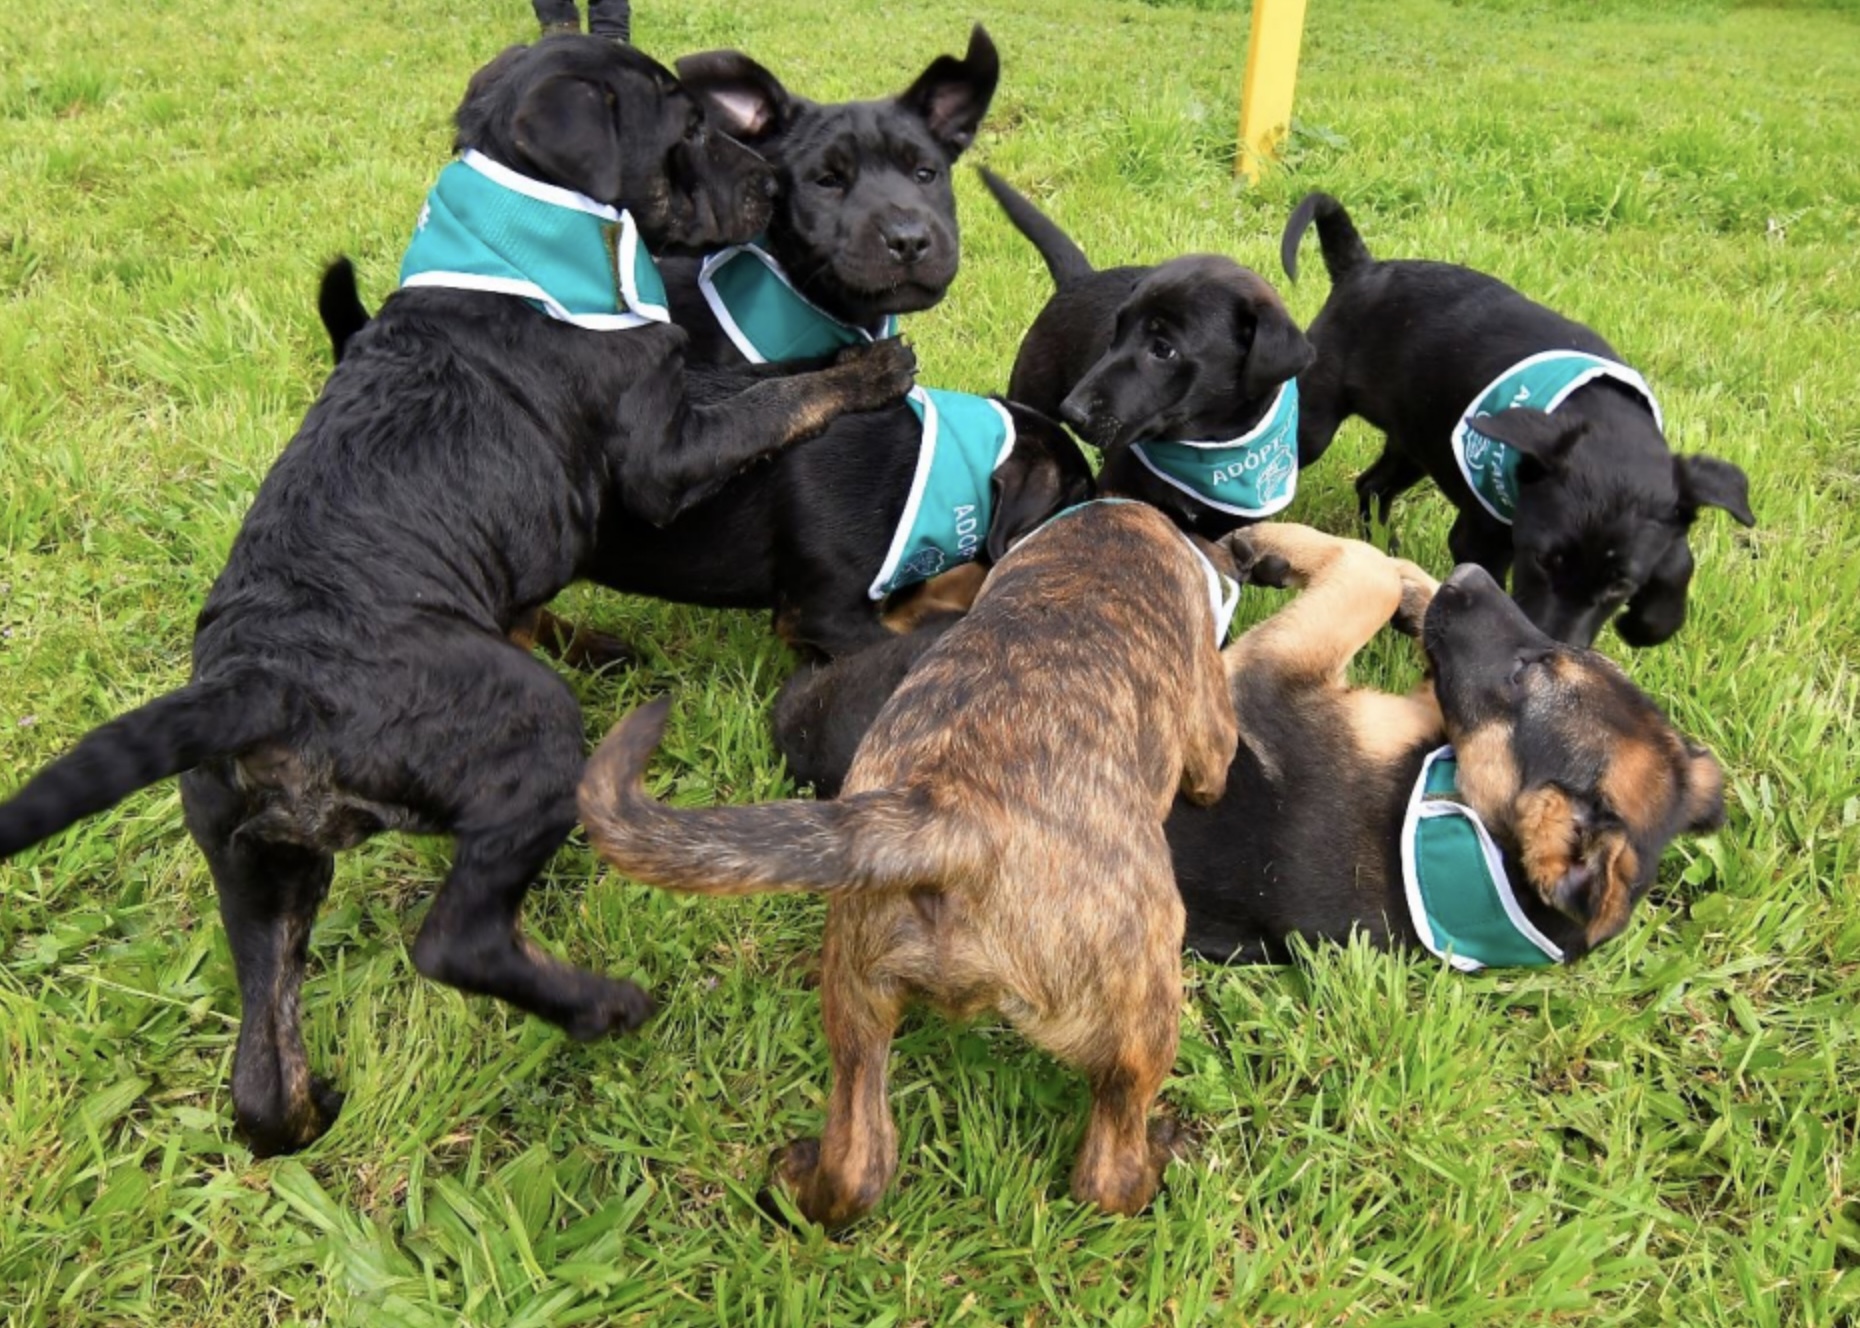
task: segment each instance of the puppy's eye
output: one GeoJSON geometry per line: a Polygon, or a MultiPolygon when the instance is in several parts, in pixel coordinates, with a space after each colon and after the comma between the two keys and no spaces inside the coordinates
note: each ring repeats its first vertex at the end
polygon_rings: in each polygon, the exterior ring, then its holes
{"type": "Polygon", "coordinates": [[[846,179],[840,172],[828,170],[817,176],[814,182],[818,188],[834,191],[842,191],[846,186],[846,179]]]}
{"type": "Polygon", "coordinates": [[[1176,349],[1167,341],[1158,338],[1152,340],[1149,349],[1150,355],[1157,360],[1166,362],[1175,359],[1177,355],[1176,349]]]}
{"type": "Polygon", "coordinates": [[[921,185],[928,185],[936,181],[939,177],[939,172],[933,168],[921,166],[914,169],[913,178],[921,185]]]}

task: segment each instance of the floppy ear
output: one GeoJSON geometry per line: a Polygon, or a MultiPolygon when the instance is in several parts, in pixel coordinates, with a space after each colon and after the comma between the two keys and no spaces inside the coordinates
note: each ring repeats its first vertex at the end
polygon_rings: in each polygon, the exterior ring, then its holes
{"type": "Polygon", "coordinates": [[[1701,507],[1717,507],[1727,511],[1744,527],[1753,527],[1757,520],[1749,508],[1747,476],[1740,468],[1731,463],[1702,454],[1674,456],[1675,481],[1679,492],[1682,512],[1690,521],[1701,507]]]}
{"type": "Polygon", "coordinates": [[[771,72],[740,51],[720,50],[685,56],[676,61],[676,71],[685,90],[699,100],[726,135],[751,146],[784,133],[791,125],[802,103],[791,95],[771,72]]]}
{"type": "Polygon", "coordinates": [[[1022,432],[989,482],[995,496],[995,513],[988,523],[988,538],[981,547],[991,563],[1000,562],[1014,541],[1028,534],[1055,512],[1092,497],[1092,482],[1088,470],[1082,484],[1078,476],[1069,476],[1052,453],[1037,446],[1022,432]]]}
{"type": "Polygon", "coordinates": [[[1617,935],[1625,927],[1633,908],[1641,861],[1625,830],[1617,824],[1599,824],[1594,812],[1556,785],[1541,785],[1521,793],[1515,803],[1513,824],[1527,878],[1544,902],[1583,926],[1586,942],[1591,948],[1617,935]]]}
{"type": "Polygon", "coordinates": [[[1243,300],[1243,311],[1237,316],[1252,323],[1252,336],[1241,378],[1241,390],[1248,400],[1266,396],[1307,368],[1315,357],[1314,348],[1283,307],[1275,299],[1258,298],[1243,300]]]}
{"type": "Polygon", "coordinates": [[[966,55],[960,60],[947,55],[939,56],[918,78],[909,89],[896,99],[896,105],[922,119],[935,139],[953,159],[970,146],[993,97],[999,79],[999,60],[996,48],[980,23],[973,28],[966,55]]]}
{"type": "Polygon", "coordinates": [[[601,202],[614,202],[620,195],[623,185],[621,142],[615,112],[602,88],[583,79],[560,75],[544,78],[524,94],[512,121],[514,144],[548,182],[560,184],[601,202]]]}
{"type": "Polygon", "coordinates": [[[1521,467],[1520,480],[1528,480],[1559,471],[1572,448],[1588,433],[1588,423],[1583,420],[1525,408],[1512,408],[1492,414],[1475,417],[1472,423],[1478,433],[1513,448],[1538,468],[1539,474],[1529,474],[1521,467]]]}
{"type": "Polygon", "coordinates": [[[1713,754],[1702,746],[1686,742],[1687,761],[1684,779],[1684,832],[1689,833],[1703,833],[1718,829],[1725,821],[1722,768],[1713,754]]]}

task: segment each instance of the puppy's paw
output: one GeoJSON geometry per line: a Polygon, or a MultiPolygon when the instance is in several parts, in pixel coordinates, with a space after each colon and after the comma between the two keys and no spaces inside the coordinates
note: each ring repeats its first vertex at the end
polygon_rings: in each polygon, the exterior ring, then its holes
{"type": "Polygon", "coordinates": [[[626,980],[596,979],[599,985],[595,994],[585,1002],[564,1028],[568,1035],[577,1042],[590,1042],[613,1033],[631,1032],[641,1026],[656,1009],[652,997],[636,984],[626,980]]]}
{"type": "Polygon", "coordinates": [[[1223,544],[1233,559],[1237,577],[1242,583],[1285,589],[1291,582],[1291,567],[1285,558],[1275,553],[1264,552],[1250,537],[1247,528],[1235,531],[1224,537],[1223,544]]]}
{"type": "Polygon", "coordinates": [[[1438,581],[1414,563],[1397,559],[1394,563],[1401,582],[1401,601],[1391,621],[1396,630],[1410,636],[1418,636],[1428,608],[1439,585],[1438,581]]]}
{"type": "Polygon", "coordinates": [[[820,1141],[814,1138],[800,1138],[773,1152],[769,1160],[769,1179],[757,1196],[758,1207],[773,1220],[785,1226],[793,1227],[793,1214],[797,1212],[806,1220],[811,1220],[803,1209],[801,1199],[819,1165],[820,1141]]]}
{"type": "Polygon", "coordinates": [[[1199,1138],[1190,1125],[1170,1117],[1159,1116],[1151,1121],[1148,1131],[1148,1140],[1152,1162],[1158,1174],[1171,1162],[1185,1160],[1191,1156],[1201,1143],[1199,1138]]]}
{"type": "Polygon", "coordinates": [[[836,356],[833,371],[844,384],[847,395],[845,409],[852,411],[874,410],[893,404],[906,395],[914,385],[917,362],[914,349],[901,338],[894,337],[875,342],[858,344],[844,349],[836,356]]]}

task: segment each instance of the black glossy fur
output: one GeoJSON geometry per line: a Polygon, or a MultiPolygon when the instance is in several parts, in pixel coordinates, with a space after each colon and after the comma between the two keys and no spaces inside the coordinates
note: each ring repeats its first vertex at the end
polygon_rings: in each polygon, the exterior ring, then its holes
{"type": "MultiPolygon", "coordinates": [[[[151,782],[180,772],[186,820],[215,877],[244,1005],[232,1088],[237,1125],[261,1155],[301,1148],[329,1127],[341,1098],[308,1071],[298,1024],[298,996],[311,921],[333,875],[333,854],[388,828],[454,836],[455,861],[411,948],[420,972],[465,990],[498,996],[586,1038],[636,1026],[651,1009],[642,990],[552,959],[523,935],[518,915],[529,884],[572,828],[584,745],[579,707],[560,679],[504,638],[579,573],[604,514],[619,503],[649,520],[669,520],[751,461],[821,429],[836,411],[892,402],[909,386],[911,359],[895,342],[862,349],[828,372],[763,384],[718,405],[694,408],[683,396],[683,333],[667,325],[610,333],[583,331],[500,294],[413,288],[396,293],[354,341],[264,483],[198,619],[190,684],[92,732],[0,808],[0,857],[12,855],[151,782]]],[[[457,115],[457,141],[526,174],[632,211],[650,248],[695,251],[740,240],[767,223],[770,174],[760,158],[716,132],[670,72],[629,48],[591,37],[557,36],[506,51],[473,77],[457,115]]]]}
{"type": "Polygon", "coordinates": [[[1627,643],[1647,647],[1668,640],[1684,623],[1693,562],[1687,532],[1703,507],[1721,507],[1746,526],[1754,525],[1745,474],[1728,462],[1700,454],[1674,456],[1645,402],[1621,385],[1601,380],[1578,389],[1553,414],[1515,409],[1490,417],[1481,431],[1522,451],[1516,524],[1508,527],[1484,512],[1457,468],[1449,440],[1463,410],[1506,368],[1540,351],[1569,349],[1621,360],[1604,338],[1482,273],[1442,262],[1373,260],[1341,204],[1318,192],[1299,203],[1282,236],[1282,262],[1294,277],[1299,240],[1315,219],[1334,287],[1309,331],[1318,358],[1301,377],[1300,458],[1321,456],[1344,421],[1358,414],[1387,435],[1383,454],[1355,483],[1365,526],[1373,503],[1384,521],[1395,497],[1430,476],[1459,510],[1448,541],[1456,562],[1477,562],[1502,584],[1511,573],[1514,595],[1534,623],[1559,640],[1589,645],[1612,616],[1627,643]]]}
{"type": "Polygon", "coordinates": [[[1064,419],[1104,453],[1100,487],[1158,505],[1184,528],[1214,539],[1247,521],[1205,505],[1153,475],[1128,449],[1141,439],[1207,441],[1237,438],[1258,423],[1281,385],[1309,365],[1313,351],[1270,286],[1259,275],[1220,255],[1190,255],[1152,267],[1122,267],[1098,271],[1054,222],[1000,178],[983,168],[980,175],[1010,219],[1044,257],[1056,290],[1023,339],[1010,380],[1009,396],[1064,419]]]}
{"type": "MultiPolygon", "coordinates": [[[[1723,820],[1722,773],[1710,753],[1685,741],[1645,695],[1602,655],[1551,641],[1478,567],[1468,564],[1437,590],[1426,575],[1360,544],[1281,524],[1265,524],[1230,538],[1236,564],[1260,582],[1309,586],[1299,600],[1243,636],[1225,651],[1241,737],[1222,798],[1206,808],[1178,798],[1164,825],[1187,915],[1186,945],[1209,959],[1275,963],[1289,958],[1291,938],[1343,941],[1359,931],[1380,947],[1419,948],[1403,892],[1399,837],[1410,793],[1425,755],[1449,740],[1459,749],[1463,789],[1499,841],[1526,915],[1572,959],[1619,932],[1652,880],[1665,847],[1677,835],[1711,829],[1723,820]],[[1346,686],[1340,679],[1350,657],[1389,619],[1423,637],[1436,685],[1404,698],[1346,686]]],[[[774,711],[777,744],[796,776],[835,797],[867,728],[905,676],[961,615],[931,618],[910,635],[794,676],[774,711]]]]}

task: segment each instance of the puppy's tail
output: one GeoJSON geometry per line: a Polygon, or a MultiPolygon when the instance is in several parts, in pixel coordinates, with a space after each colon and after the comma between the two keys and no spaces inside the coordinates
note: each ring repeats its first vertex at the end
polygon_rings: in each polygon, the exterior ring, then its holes
{"type": "Polygon", "coordinates": [[[1289,218],[1281,239],[1281,261],[1287,276],[1296,279],[1299,247],[1305,232],[1315,218],[1325,263],[1333,283],[1374,261],[1345,209],[1332,195],[1313,191],[1298,204],[1289,218]]]}
{"type": "Polygon", "coordinates": [[[226,756],[282,733],[289,724],[289,704],[283,685],[265,675],[247,672],[190,684],[158,698],[90,732],[65,754],[40,771],[13,798],[0,805],[0,861],[5,859],[118,802],[139,789],[217,757],[226,756]]]}
{"type": "Polygon", "coordinates": [[[985,167],[979,167],[979,172],[986,186],[1011,221],[1040,253],[1057,288],[1064,288],[1068,283],[1092,274],[1094,268],[1081,249],[1048,217],[1029,200],[1005,181],[985,167]]]}
{"type": "Polygon", "coordinates": [[[675,809],[650,796],[643,784],[644,767],[662,737],[670,701],[666,697],[632,711],[613,728],[589,762],[579,789],[580,816],[599,855],[628,876],[664,888],[695,893],[729,895],[777,891],[838,892],[905,889],[918,884],[946,884],[982,874],[990,855],[978,835],[953,814],[936,812],[925,793],[889,790],[859,793],[831,802],[790,801],[703,809],[675,809]]]}
{"type": "Polygon", "coordinates": [[[338,256],[325,270],[319,286],[318,313],[331,343],[334,363],[341,364],[348,342],[370,322],[370,313],[360,299],[352,263],[347,256],[338,256]]]}

